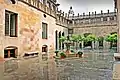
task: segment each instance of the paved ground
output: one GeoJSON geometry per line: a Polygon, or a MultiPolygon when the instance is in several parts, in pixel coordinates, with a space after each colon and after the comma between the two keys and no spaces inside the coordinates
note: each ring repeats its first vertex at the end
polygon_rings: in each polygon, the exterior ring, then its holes
{"type": "Polygon", "coordinates": [[[113,62],[113,54],[109,53],[94,53],[90,52],[89,54],[85,54],[83,58],[69,58],[61,60],[55,60],[51,59],[47,61],[41,61],[39,57],[27,59],[17,60],[9,60],[4,63],[4,79],[2,80],[112,80],[113,62]]]}

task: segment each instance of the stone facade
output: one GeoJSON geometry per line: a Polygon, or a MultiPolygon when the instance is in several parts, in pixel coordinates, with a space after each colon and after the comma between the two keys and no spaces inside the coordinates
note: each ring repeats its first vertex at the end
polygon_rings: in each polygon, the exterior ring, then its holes
{"type": "MultiPolygon", "coordinates": [[[[116,9],[115,12],[110,12],[109,9],[107,13],[103,13],[102,9],[101,12],[102,13],[96,14],[96,10],[94,13],[93,11],[91,15],[90,11],[89,14],[82,13],[84,14],[82,15],[74,16],[74,13],[72,17],[71,15],[69,18],[71,20],[71,24],[69,25],[72,30],[73,28],[73,34],[78,34],[83,35],[87,33],[89,33],[93,34],[97,37],[104,37],[110,34],[115,32],[118,33],[117,20],[117,13],[116,9]]],[[[103,47],[105,48],[109,48],[110,46],[110,44],[108,42],[104,41],[103,47]]],[[[96,47],[98,47],[97,45],[96,47]]]]}
{"type": "Polygon", "coordinates": [[[12,2],[12,0],[0,0],[0,31],[1,29],[0,36],[0,56],[4,57],[4,50],[6,47],[13,46],[17,47],[18,49],[17,55],[21,57],[22,56],[26,53],[29,52],[37,52],[41,53],[42,51],[42,47],[43,45],[47,45],[48,47],[48,52],[56,50],[55,49],[55,31],[57,30],[63,32],[65,32],[65,35],[67,35],[67,28],[63,26],[59,25],[57,25],[56,20],[57,15],[56,14],[57,7],[56,5],[56,1],[52,1],[50,0],[49,3],[52,3],[48,6],[47,7],[47,3],[43,3],[45,0],[42,2],[38,2],[38,0],[17,0],[14,5],[12,2]],[[15,37],[5,36],[5,10],[13,12],[18,14],[17,28],[17,37],[15,37]],[[46,39],[42,39],[42,22],[47,23],[48,27],[47,32],[48,30],[48,38],[46,39]]]}
{"type": "MultiPolygon", "coordinates": [[[[117,11],[118,9],[117,16],[118,19],[117,20],[118,32],[118,36],[120,36],[120,1],[118,0],[114,0],[117,11]]],[[[120,52],[120,38],[118,38],[118,52],[120,52]]]]}
{"type": "MultiPolygon", "coordinates": [[[[100,14],[93,13],[95,12],[89,13],[87,16],[84,12],[83,15],[81,15],[75,16],[73,10],[69,10],[68,14],[58,10],[58,7],[59,5],[56,0],[42,0],[44,1],[36,0],[1,0],[0,3],[0,31],[0,56],[3,57],[4,57],[5,49],[8,48],[10,49],[11,45],[12,47],[16,47],[18,49],[14,52],[18,53],[16,55],[21,57],[26,53],[33,52],[37,52],[41,53],[42,52],[42,48],[45,44],[47,46],[48,52],[52,52],[57,49],[62,49],[62,44],[59,43],[59,37],[63,35],[64,33],[64,36],[68,36],[68,29],[72,29],[73,31],[72,35],[73,34],[80,34],[91,33],[96,35],[97,36],[103,37],[109,34],[114,32],[118,32],[117,21],[117,17],[116,19],[117,14],[115,10],[115,12],[109,12],[109,10],[108,9],[108,13],[103,13],[103,11],[102,10],[100,14]],[[17,36],[15,37],[6,36],[5,33],[5,12],[8,11],[18,14],[17,15],[17,36]],[[48,26],[47,33],[48,31],[48,38],[46,39],[42,39],[42,23],[46,23],[48,26]]],[[[108,48],[109,46],[107,42],[104,42],[104,47],[108,48]]]]}

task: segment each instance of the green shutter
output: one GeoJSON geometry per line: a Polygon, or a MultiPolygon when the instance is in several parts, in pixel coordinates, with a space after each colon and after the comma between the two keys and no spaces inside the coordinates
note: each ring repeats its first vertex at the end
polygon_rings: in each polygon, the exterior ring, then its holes
{"type": "Polygon", "coordinates": [[[5,35],[8,36],[9,36],[9,14],[7,13],[5,13],[5,35]]]}

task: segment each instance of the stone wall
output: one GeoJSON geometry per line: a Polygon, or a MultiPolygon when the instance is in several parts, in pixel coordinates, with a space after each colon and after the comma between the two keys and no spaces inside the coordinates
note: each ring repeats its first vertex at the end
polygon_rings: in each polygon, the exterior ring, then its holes
{"type": "Polygon", "coordinates": [[[1,30],[0,33],[0,41],[1,39],[0,46],[0,56],[4,57],[4,48],[8,47],[9,46],[16,46],[18,49],[18,55],[23,57],[24,53],[29,52],[42,52],[42,45],[47,45],[50,52],[51,49],[51,51],[55,50],[55,35],[54,37],[55,30],[59,29],[61,31],[66,31],[66,28],[62,27],[58,25],[56,25],[56,21],[55,17],[52,16],[33,7],[29,6],[29,5],[22,2],[18,0],[17,2],[16,0],[16,4],[12,4],[9,0],[0,0],[0,30],[1,30]],[[18,35],[17,37],[13,37],[5,36],[4,32],[5,20],[5,10],[7,10],[18,14],[18,35]],[[48,39],[42,39],[42,22],[44,22],[48,24],[48,39]],[[45,19],[44,15],[45,13],[46,17],[45,19]]]}

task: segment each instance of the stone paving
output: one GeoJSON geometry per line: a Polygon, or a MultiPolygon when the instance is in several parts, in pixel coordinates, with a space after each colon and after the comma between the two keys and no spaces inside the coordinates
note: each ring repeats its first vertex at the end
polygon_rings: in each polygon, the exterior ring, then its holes
{"type": "Polygon", "coordinates": [[[5,62],[4,63],[4,79],[2,80],[112,80],[113,62],[113,55],[109,53],[88,53],[90,54],[85,54],[83,58],[70,58],[54,60],[55,59],[49,59],[46,61],[41,61],[40,57],[30,58],[31,59],[13,60],[9,60],[5,62]]]}
{"type": "Polygon", "coordinates": [[[100,54],[100,55],[97,54],[95,55],[90,54],[88,55],[84,58],[80,59],[66,59],[61,61],[57,61],[62,63],[57,63],[60,64],[64,65],[61,67],[64,68],[62,72],[59,68],[58,70],[62,73],[59,73],[59,71],[58,72],[58,74],[61,76],[57,79],[60,80],[112,80],[112,72],[113,66],[112,68],[113,62],[113,60],[112,55],[107,55],[109,54],[103,55],[100,54]]]}

